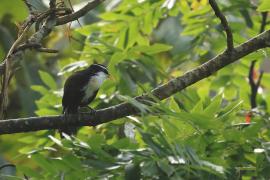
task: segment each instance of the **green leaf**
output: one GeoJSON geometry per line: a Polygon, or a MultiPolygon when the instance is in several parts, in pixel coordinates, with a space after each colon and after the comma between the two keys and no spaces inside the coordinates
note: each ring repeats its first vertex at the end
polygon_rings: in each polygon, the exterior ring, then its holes
{"type": "Polygon", "coordinates": [[[217,111],[219,111],[222,100],[222,94],[221,94],[219,95],[218,95],[214,98],[213,99],[210,104],[206,107],[204,111],[206,114],[214,116],[217,111]]]}
{"type": "Polygon", "coordinates": [[[159,174],[159,168],[157,166],[155,161],[152,160],[154,159],[150,159],[149,161],[144,162],[141,168],[142,174],[147,177],[153,177],[153,175],[155,175],[159,174]]]}
{"type": "Polygon", "coordinates": [[[205,114],[199,113],[193,113],[182,112],[178,113],[174,113],[170,114],[181,119],[182,120],[186,121],[202,129],[213,129],[220,130],[223,126],[223,124],[219,121],[211,116],[205,114]]]}
{"type": "Polygon", "coordinates": [[[40,179],[44,179],[44,177],[35,170],[29,167],[24,165],[25,166],[17,165],[16,167],[19,172],[24,172],[22,173],[29,177],[34,178],[40,179]]]}
{"type": "Polygon", "coordinates": [[[244,101],[236,101],[234,102],[229,104],[229,105],[222,109],[221,114],[219,114],[219,118],[221,119],[224,118],[229,115],[235,110],[241,106],[243,102],[244,101]]]}
{"type": "Polygon", "coordinates": [[[142,31],[146,34],[150,34],[152,32],[153,26],[152,22],[154,21],[152,21],[153,15],[153,11],[149,11],[144,17],[144,23],[142,29],[142,31]]]}
{"type": "Polygon", "coordinates": [[[156,44],[149,46],[136,46],[130,50],[133,51],[137,51],[145,53],[150,55],[159,53],[168,51],[173,48],[172,47],[172,46],[164,44],[156,43],[156,44]]]}
{"type": "Polygon", "coordinates": [[[98,17],[100,17],[105,20],[110,21],[116,21],[123,20],[128,22],[133,20],[133,17],[131,16],[126,15],[122,14],[115,13],[111,12],[107,12],[102,14],[98,17]]]}
{"type": "Polygon", "coordinates": [[[76,169],[81,168],[82,164],[82,163],[79,158],[74,155],[70,154],[67,155],[63,157],[63,161],[70,167],[74,169],[76,169]]]}
{"type": "Polygon", "coordinates": [[[100,148],[101,146],[101,145],[105,144],[105,140],[103,135],[98,134],[94,134],[94,136],[93,134],[89,140],[88,139],[87,145],[88,143],[90,147],[93,148],[100,148]]]}
{"type": "Polygon", "coordinates": [[[43,155],[39,154],[33,154],[31,158],[34,160],[35,160],[36,163],[45,170],[53,174],[57,173],[56,172],[56,171],[51,164],[51,161],[48,161],[43,155]]]}
{"type": "Polygon", "coordinates": [[[125,166],[125,179],[128,180],[139,180],[141,179],[140,170],[140,166],[137,164],[129,164],[125,166]]]}
{"type": "Polygon", "coordinates": [[[261,2],[257,9],[257,11],[265,12],[270,10],[270,5],[269,0],[261,0],[261,2]]]}
{"type": "Polygon", "coordinates": [[[127,55],[125,52],[115,52],[112,56],[109,63],[108,68],[109,71],[112,76],[117,77],[116,66],[119,63],[124,60],[126,60],[124,59],[128,56],[127,55]]]}
{"type": "Polygon", "coordinates": [[[13,17],[15,21],[21,21],[25,20],[28,14],[28,12],[27,7],[26,7],[24,2],[20,0],[1,0],[0,13],[0,19],[6,14],[12,15],[10,16],[13,17]]]}
{"type": "Polygon", "coordinates": [[[137,40],[137,39],[139,32],[138,26],[138,22],[134,20],[134,21],[129,22],[128,35],[128,39],[127,48],[132,47],[135,43],[137,40]]]}
{"type": "Polygon", "coordinates": [[[121,138],[123,139],[118,140],[114,143],[111,145],[118,149],[134,149],[138,146],[128,138],[121,138]]]}
{"type": "Polygon", "coordinates": [[[144,113],[151,112],[151,109],[149,108],[150,107],[140,102],[133,98],[126,96],[121,96],[119,95],[118,97],[123,100],[133,105],[139,109],[141,113],[146,114],[144,113]]]}
{"type": "Polygon", "coordinates": [[[48,73],[40,70],[39,73],[41,79],[43,83],[49,87],[49,88],[54,90],[57,89],[57,85],[55,81],[52,76],[48,73]]]}
{"type": "Polygon", "coordinates": [[[49,93],[49,90],[43,86],[37,85],[32,85],[31,88],[33,90],[40,93],[40,94],[44,95],[49,93]]]}
{"type": "Polygon", "coordinates": [[[151,134],[143,132],[142,130],[139,130],[141,135],[142,135],[142,137],[144,141],[149,147],[150,148],[158,155],[160,156],[165,154],[161,145],[162,144],[159,144],[153,140],[153,136],[151,134]]]}
{"type": "Polygon", "coordinates": [[[179,112],[180,110],[179,106],[178,105],[173,97],[171,97],[170,100],[170,105],[169,105],[171,110],[173,110],[175,112],[179,112]]]}
{"type": "Polygon", "coordinates": [[[123,28],[119,33],[119,34],[115,42],[116,42],[116,47],[120,49],[125,49],[127,45],[128,41],[128,28],[123,28]]]}
{"type": "Polygon", "coordinates": [[[194,107],[191,111],[192,112],[200,113],[203,112],[203,102],[200,100],[194,107]]]}
{"type": "Polygon", "coordinates": [[[168,177],[170,177],[174,172],[175,171],[173,167],[169,165],[167,160],[159,160],[157,163],[159,167],[163,172],[167,174],[168,177]]]}

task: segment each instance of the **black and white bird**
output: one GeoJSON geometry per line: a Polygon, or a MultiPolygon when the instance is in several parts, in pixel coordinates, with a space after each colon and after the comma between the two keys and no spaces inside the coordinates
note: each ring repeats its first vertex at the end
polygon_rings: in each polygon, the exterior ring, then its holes
{"type": "MultiPolygon", "coordinates": [[[[108,78],[109,74],[107,69],[104,65],[98,64],[92,64],[86,69],[79,71],[76,72],[69,77],[66,81],[64,85],[64,92],[62,100],[63,114],[75,114],[79,112],[79,107],[85,107],[92,102],[95,98],[102,83],[108,78]]],[[[72,134],[76,133],[77,129],[76,127],[67,127],[59,129],[61,133],[63,132],[67,134],[72,134]]]]}

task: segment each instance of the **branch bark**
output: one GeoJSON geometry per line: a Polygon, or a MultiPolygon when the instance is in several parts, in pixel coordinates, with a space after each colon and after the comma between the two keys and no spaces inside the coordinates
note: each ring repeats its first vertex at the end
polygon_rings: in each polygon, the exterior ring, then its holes
{"type": "MultiPolygon", "coordinates": [[[[231,52],[225,51],[205,63],[194,69],[185,73],[184,75],[171,80],[165,84],[162,85],[152,90],[150,95],[146,95],[135,97],[135,99],[141,102],[145,100],[151,99],[152,96],[154,96],[161,100],[165,99],[180,91],[189,86],[209,76],[228,65],[238,60],[243,57],[260,49],[265,48],[270,46],[270,30],[269,30],[253,38],[234,48],[231,52]]],[[[15,119],[11,119],[0,121],[0,134],[8,134],[24,132],[43,130],[54,129],[58,129],[64,126],[94,126],[112,121],[130,115],[138,114],[139,110],[137,108],[128,103],[121,103],[121,104],[107,108],[99,110],[95,113],[72,115],[71,114],[72,118],[65,118],[61,115],[56,116],[36,117],[25,118],[15,119]]]]}

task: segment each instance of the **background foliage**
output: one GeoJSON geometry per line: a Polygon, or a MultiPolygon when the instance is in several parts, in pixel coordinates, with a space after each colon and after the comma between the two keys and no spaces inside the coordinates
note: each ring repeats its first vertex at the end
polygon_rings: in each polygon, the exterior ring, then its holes
{"type": "MultiPolygon", "coordinates": [[[[61,99],[64,80],[73,72],[94,62],[106,64],[114,79],[105,82],[91,107],[97,109],[128,101],[141,109],[141,117],[131,116],[92,128],[82,127],[76,137],[67,137],[61,140],[58,133],[54,131],[44,131],[0,136],[1,164],[10,163],[16,165],[16,169],[11,167],[0,169],[1,177],[7,179],[20,179],[25,176],[34,179],[195,179],[270,179],[270,135],[269,126],[270,94],[270,76],[266,65],[269,60],[269,50],[260,50],[223,69],[214,75],[194,85],[153,107],[146,107],[139,103],[132,101],[131,97],[147,92],[159,85],[205,62],[226,48],[226,37],[207,0],[115,0],[104,3],[80,20],[81,27],[76,21],[69,26],[58,27],[44,42],[47,47],[59,49],[60,53],[56,55],[38,53],[29,51],[24,54],[18,70],[11,84],[8,118],[61,114],[61,99]],[[248,72],[252,60],[257,60],[257,66],[253,74],[255,81],[260,70],[265,70],[257,98],[258,107],[253,110],[250,126],[244,123],[249,120],[250,104],[250,89],[248,81],[248,72]]],[[[234,43],[239,44],[258,34],[261,24],[261,12],[270,10],[268,0],[255,1],[239,0],[221,0],[217,2],[228,19],[234,35],[234,43]]],[[[0,56],[2,60],[16,37],[18,23],[24,20],[29,13],[21,0],[2,0],[0,8],[0,56]]],[[[44,9],[49,1],[32,0],[34,7],[39,10],[44,9]]],[[[81,7],[83,2],[73,0],[74,8],[81,7]]]]}

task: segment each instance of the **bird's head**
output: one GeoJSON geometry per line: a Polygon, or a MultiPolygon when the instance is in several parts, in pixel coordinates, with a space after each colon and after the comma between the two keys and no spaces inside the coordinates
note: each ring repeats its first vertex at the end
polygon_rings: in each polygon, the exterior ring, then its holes
{"type": "Polygon", "coordinates": [[[99,77],[100,78],[104,80],[108,78],[109,77],[109,73],[106,67],[107,66],[105,66],[101,64],[95,64],[97,63],[90,65],[88,69],[91,74],[92,74],[99,77]]]}

